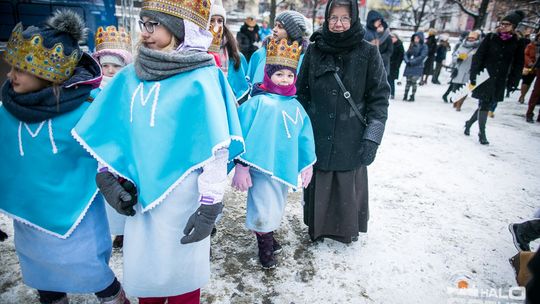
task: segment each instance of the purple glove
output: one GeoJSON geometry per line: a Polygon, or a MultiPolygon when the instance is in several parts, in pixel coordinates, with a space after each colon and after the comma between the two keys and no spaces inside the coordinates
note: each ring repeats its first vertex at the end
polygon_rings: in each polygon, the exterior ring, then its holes
{"type": "Polygon", "coordinates": [[[238,163],[235,167],[235,173],[233,179],[232,186],[238,190],[241,191],[247,191],[252,185],[251,177],[249,171],[249,166],[244,166],[238,163]]]}

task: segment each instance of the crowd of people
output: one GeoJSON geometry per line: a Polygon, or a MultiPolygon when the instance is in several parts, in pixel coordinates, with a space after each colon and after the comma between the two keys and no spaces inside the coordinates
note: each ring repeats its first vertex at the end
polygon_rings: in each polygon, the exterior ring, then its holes
{"type": "MultiPolygon", "coordinates": [[[[253,232],[258,248],[259,261],[263,269],[276,268],[282,247],[273,231],[278,229],[284,214],[289,189],[304,189],[304,222],[313,243],[329,238],[344,243],[357,242],[359,234],[369,231],[368,166],[373,163],[384,135],[389,99],[393,98],[401,64],[404,60],[406,83],[404,100],[414,101],[417,87],[426,83],[430,74],[437,85],[448,47],[448,38],[435,39],[436,32],[431,30],[425,42],[423,32],[414,33],[407,51],[379,12],[369,12],[365,28],[360,22],[357,0],[333,0],[328,2],[322,27],[308,38],[305,18],[295,10],[278,13],[271,31],[265,21],[260,28],[254,18],[247,18],[235,37],[227,25],[227,13],[221,2],[197,0],[187,7],[175,0],[144,0],[138,23],[141,33],[133,50],[129,32],[111,25],[96,30],[96,49],[91,55],[82,51],[78,44],[85,34],[83,19],[72,11],[58,11],[43,25],[26,27],[19,23],[13,30],[3,58],[12,67],[2,88],[1,125],[4,141],[0,151],[2,161],[21,174],[13,176],[3,169],[0,180],[7,188],[0,195],[0,210],[14,218],[15,243],[24,283],[37,290],[40,303],[68,303],[67,293],[95,293],[101,304],[130,303],[125,294],[138,298],[139,303],[200,303],[200,290],[210,278],[210,236],[222,214],[228,173],[233,171],[232,188],[247,192],[245,227],[253,232]],[[111,234],[115,236],[114,247],[123,247],[123,283],[119,282],[108,264],[112,249],[111,234]]],[[[491,71],[489,50],[499,46],[508,54],[503,61],[517,54],[520,45],[512,33],[519,21],[515,14],[505,17],[498,33],[488,34],[481,43],[479,32],[471,32],[456,51],[456,71],[446,96],[475,78],[484,67],[491,71]]],[[[500,86],[498,75],[473,92],[473,97],[480,99],[480,108],[466,124],[466,132],[477,116],[485,142],[485,114],[505,91],[492,97],[493,90],[482,86],[500,86]]],[[[536,59],[525,64],[530,73],[538,64],[538,48],[526,48],[536,59]]],[[[497,73],[508,75],[508,68],[497,67],[497,73]]],[[[536,84],[533,97],[540,94],[536,84]]]]}

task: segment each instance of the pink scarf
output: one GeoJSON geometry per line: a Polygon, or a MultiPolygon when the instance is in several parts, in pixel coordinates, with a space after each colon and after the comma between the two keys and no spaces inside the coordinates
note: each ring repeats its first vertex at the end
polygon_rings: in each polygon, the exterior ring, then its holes
{"type": "Polygon", "coordinates": [[[512,38],[513,34],[510,32],[499,32],[499,36],[503,41],[510,40],[508,39],[512,38]]]}
{"type": "Polygon", "coordinates": [[[292,84],[285,86],[274,84],[269,77],[265,71],[262,85],[260,87],[264,90],[268,92],[284,96],[294,96],[296,93],[296,89],[295,84],[297,79],[296,74],[292,84]]]}

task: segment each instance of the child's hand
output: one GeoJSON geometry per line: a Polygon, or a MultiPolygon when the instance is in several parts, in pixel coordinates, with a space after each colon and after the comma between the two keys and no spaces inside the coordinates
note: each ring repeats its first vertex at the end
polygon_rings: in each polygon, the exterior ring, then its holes
{"type": "Polygon", "coordinates": [[[247,191],[252,185],[251,177],[249,171],[249,166],[244,166],[238,163],[235,167],[235,173],[233,179],[232,186],[238,190],[241,191],[247,191]]]}
{"type": "Polygon", "coordinates": [[[313,166],[310,166],[301,172],[302,186],[303,188],[307,188],[312,178],[313,172],[313,166]]]}

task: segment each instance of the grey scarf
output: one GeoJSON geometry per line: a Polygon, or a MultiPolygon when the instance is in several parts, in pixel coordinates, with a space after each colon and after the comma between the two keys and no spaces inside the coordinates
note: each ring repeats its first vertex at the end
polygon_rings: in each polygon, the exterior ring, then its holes
{"type": "Polygon", "coordinates": [[[199,51],[183,51],[165,52],[153,50],[140,45],[138,55],[135,59],[134,63],[136,74],[141,80],[154,81],[162,80],[177,74],[202,67],[214,65],[214,60],[213,56],[207,53],[199,51]]]}

